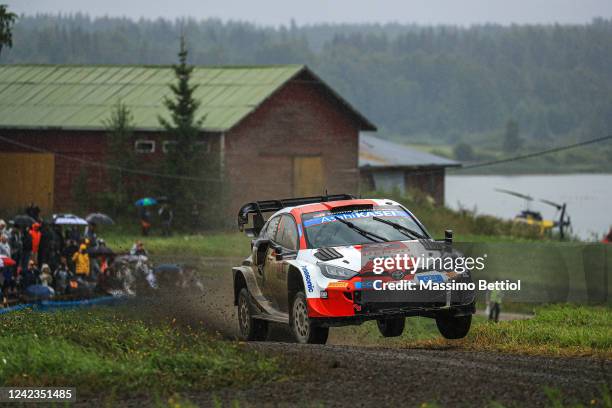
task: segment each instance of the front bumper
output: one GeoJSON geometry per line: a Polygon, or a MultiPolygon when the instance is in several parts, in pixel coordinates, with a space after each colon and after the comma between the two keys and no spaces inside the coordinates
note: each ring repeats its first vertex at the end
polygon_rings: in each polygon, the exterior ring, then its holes
{"type": "MultiPolygon", "coordinates": [[[[353,324],[382,317],[401,316],[421,316],[432,317],[441,312],[451,313],[457,315],[474,313],[475,290],[419,290],[366,290],[360,279],[349,281],[337,282],[328,286],[326,292],[327,298],[308,298],[309,316],[322,324],[330,325],[353,324]]],[[[471,279],[467,276],[456,280],[456,282],[470,283],[471,279]]]]}
{"type": "Polygon", "coordinates": [[[356,314],[352,316],[340,317],[323,317],[311,318],[317,326],[326,327],[333,327],[349,325],[358,325],[366,321],[386,318],[403,317],[413,317],[417,316],[434,318],[441,313],[452,316],[463,316],[475,314],[475,302],[466,304],[454,304],[450,306],[442,305],[431,305],[418,307],[414,305],[406,306],[401,306],[356,314]]]}

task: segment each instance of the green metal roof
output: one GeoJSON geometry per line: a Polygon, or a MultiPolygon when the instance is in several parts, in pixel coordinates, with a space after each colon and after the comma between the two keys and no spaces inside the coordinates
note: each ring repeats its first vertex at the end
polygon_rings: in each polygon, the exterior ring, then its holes
{"type": "MultiPolygon", "coordinates": [[[[168,116],[163,103],[164,96],[170,96],[169,84],[175,82],[174,72],[170,66],[118,66],[18,65],[0,65],[0,127],[19,128],[41,128],[56,127],[70,129],[99,129],[104,127],[104,121],[109,118],[112,107],[120,100],[128,106],[133,114],[136,129],[159,129],[158,115],[168,116]]],[[[285,83],[307,68],[301,65],[284,65],[280,66],[228,67],[195,67],[191,82],[198,85],[194,95],[201,103],[198,114],[205,117],[203,128],[212,131],[224,131],[230,129],[251,112],[285,83]]],[[[342,101],[357,116],[371,126],[367,120],[342,101]]]]}

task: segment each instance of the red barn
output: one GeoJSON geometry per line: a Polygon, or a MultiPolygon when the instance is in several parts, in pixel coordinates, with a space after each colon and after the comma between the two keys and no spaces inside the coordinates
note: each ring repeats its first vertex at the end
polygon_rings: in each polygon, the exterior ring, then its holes
{"type": "MultiPolygon", "coordinates": [[[[284,65],[279,66],[229,67],[195,67],[191,82],[198,86],[194,95],[201,103],[198,114],[205,117],[200,138],[210,152],[218,153],[223,170],[222,181],[229,189],[230,206],[232,213],[245,201],[281,197],[342,192],[357,193],[359,184],[358,153],[360,131],[374,131],[376,127],[305,66],[284,65]]],[[[117,66],[5,65],[0,68],[0,210],[12,211],[33,201],[39,204],[47,214],[71,209],[74,204],[73,187],[82,168],[88,168],[88,191],[93,194],[113,189],[108,182],[106,121],[118,100],[127,105],[134,117],[135,137],[129,144],[145,162],[159,159],[170,141],[160,127],[158,117],[168,115],[162,100],[171,93],[168,86],[176,80],[170,66],[117,66]]]]}

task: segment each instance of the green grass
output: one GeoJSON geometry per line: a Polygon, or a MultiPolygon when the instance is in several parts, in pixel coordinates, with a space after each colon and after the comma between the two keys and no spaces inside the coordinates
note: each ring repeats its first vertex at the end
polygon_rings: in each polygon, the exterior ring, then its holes
{"type": "Polygon", "coordinates": [[[540,307],[535,309],[535,317],[531,319],[500,322],[496,324],[488,321],[477,322],[465,339],[458,341],[448,341],[440,338],[418,342],[417,346],[430,347],[457,347],[475,350],[482,350],[529,354],[564,356],[593,356],[607,358],[612,358],[612,308],[569,305],[550,305],[540,307]]]}
{"type": "Polygon", "coordinates": [[[250,239],[242,233],[236,232],[213,232],[204,234],[192,235],[182,235],[176,234],[170,237],[154,236],[145,237],[135,234],[115,233],[110,228],[102,234],[109,246],[119,253],[129,251],[135,241],[140,240],[151,254],[163,256],[173,256],[177,257],[186,256],[215,257],[244,257],[248,254],[250,247],[250,239]]]}
{"type": "Polygon", "coordinates": [[[168,395],[177,391],[239,385],[276,380],[281,374],[277,360],[243,348],[239,344],[219,340],[207,334],[184,327],[177,328],[169,321],[152,325],[133,317],[127,317],[116,310],[102,308],[86,312],[82,310],[53,313],[17,312],[0,317],[0,383],[6,386],[78,386],[79,394],[101,393],[123,395],[127,394],[168,395]]]}
{"type": "Polygon", "coordinates": [[[612,308],[564,305],[549,305],[535,308],[535,318],[524,320],[505,321],[497,323],[489,322],[484,316],[474,316],[470,333],[465,339],[457,341],[449,341],[442,338],[433,319],[425,318],[407,318],[406,327],[402,336],[395,338],[381,338],[375,322],[367,322],[360,326],[351,326],[333,329],[331,335],[334,342],[353,345],[431,348],[446,348],[450,347],[467,349],[529,354],[563,356],[594,356],[612,359],[612,308]]]}

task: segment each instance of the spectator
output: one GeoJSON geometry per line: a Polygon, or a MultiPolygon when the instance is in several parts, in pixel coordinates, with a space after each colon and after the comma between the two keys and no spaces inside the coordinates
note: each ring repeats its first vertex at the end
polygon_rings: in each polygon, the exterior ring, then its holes
{"type": "Polygon", "coordinates": [[[28,230],[24,227],[22,234],[21,233],[22,239],[22,247],[21,262],[20,266],[22,270],[27,269],[28,263],[31,258],[32,248],[32,238],[28,230]]]}
{"type": "Polygon", "coordinates": [[[161,207],[158,212],[161,221],[162,227],[162,235],[167,236],[171,236],[171,226],[173,219],[173,212],[167,203],[164,203],[161,207]]]}
{"type": "Polygon", "coordinates": [[[11,250],[10,246],[8,242],[8,239],[6,235],[0,235],[0,255],[10,258],[11,258],[11,250]]]}
{"type": "Polygon", "coordinates": [[[33,203],[31,203],[29,207],[26,208],[25,213],[32,218],[38,222],[39,220],[40,222],[40,213],[41,211],[39,207],[33,203]]]}
{"type": "Polygon", "coordinates": [[[68,230],[66,230],[66,234],[65,239],[67,241],[72,240],[76,242],[80,242],[81,240],[81,234],[79,229],[77,226],[73,226],[68,230]]]}
{"type": "Polygon", "coordinates": [[[14,267],[5,267],[0,269],[2,273],[3,281],[2,286],[3,300],[3,304],[5,307],[8,306],[8,300],[11,295],[15,293],[16,289],[15,277],[14,272],[14,267]]]}
{"type": "Polygon", "coordinates": [[[21,286],[24,290],[28,287],[40,283],[40,271],[36,268],[36,264],[34,260],[30,260],[26,269],[22,272],[21,281],[21,286]]]}
{"type": "Polygon", "coordinates": [[[79,252],[75,252],[72,258],[75,264],[75,270],[77,275],[81,275],[87,278],[90,274],[90,261],[89,256],[87,252],[87,247],[85,244],[81,244],[78,251],[79,252]]]}
{"type": "Polygon", "coordinates": [[[145,248],[143,243],[140,241],[136,241],[132,247],[130,251],[130,255],[137,256],[148,256],[148,252],[145,248]]]}
{"type": "Polygon", "coordinates": [[[62,234],[60,226],[55,225],[49,228],[50,243],[49,248],[49,258],[48,262],[53,272],[58,266],[60,261],[60,257],[64,246],[62,234]]]}
{"type": "Polygon", "coordinates": [[[36,263],[38,263],[38,254],[40,247],[41,235],[40,229],[41,225],[38,223],[34,223],[30,229],[29,234],[31,238],[31,259],[36,263]]]}
{"type": "Polygon", "coordinates": [[[51,270],[48,264],[43,264],[41,271],[40,280],[42,285],[52,287],[53,280],[53,276],[52,275],[51,270]]]}
{"type": "Polygon", "coordinates": [[[7,226],[5,221],[1,219],[0,220],[0,235],[3,235],[7,237],[8,239],[9,235],[9,231],[7,230],[7,226]]]}
{"type": "Polygon", "coordinates": [[[15,227],[12,227],[9,233],[9,245],[11,249],[11,257],[19,266],[20,258],[21,260],[23,246],[22,237],[21,233],[19,229],[15,227]]]}
{"type": "Polygon", "coordinates": [[[60,260],[60,264],[54,273],[54,283],[55,289],[58,294],[64,294],[69,284],[69,281],[73,274],[70,271],[66,257],[62,256],[60,260]]]}
{"type": "Polygon", "coordinates": [[[501,310],[501,306],[503,295],[502,291],[495,289],[491,291],[490,298],[490,307],[489,320],[493,320],[497,323],[499,321],[499,317],[501,310]]]}
{"type": "Polygon", "coordinates": [[[41,225],[40,230],[41,236],[39,245],[38,258],[37,260],[40,265],[49,264],[52,256],[53,238],[52,232],[48,223],[44,222],[41,225]]]}
{"type": "Polygon", "coordinates": [[[84,234],[84,238],[90,241],[89,246],[97,246],[97,236],[95,231],[96,229],[96,225],[92,223],[89,223],[85,230],[84,234]]]}
{"type": "Polygon", "coordinates": [[[143,236],[148,236],[150,228],[151,228],[151,216],[149,211],[148,208],[143,206],[144,207],[140,207],[139,214],[141,226],[141,231],[143,236]]]}
{"type": "Polygon", "coordinates": [[[67,264],[68,264],[70,270],[74,273],[75,271],[75,264],[73,260],[73,257],[75,253],[77,253],[79,248],[77,244],[77,241],[73,240],[68,240],[65,248],[62,254],[67,260],[67,264]]]}

